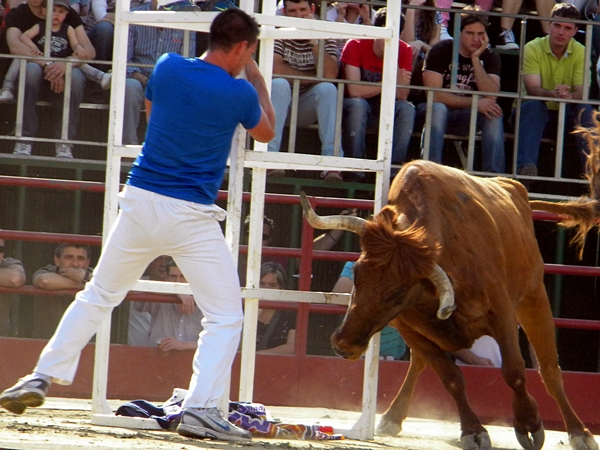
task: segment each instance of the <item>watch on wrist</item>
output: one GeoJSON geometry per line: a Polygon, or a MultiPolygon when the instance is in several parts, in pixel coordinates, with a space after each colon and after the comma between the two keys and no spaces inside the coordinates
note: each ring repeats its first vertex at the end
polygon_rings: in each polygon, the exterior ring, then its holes
{"type": "Polygon", "coordinates": [[[53,63],[53,61],[51,61],[47,62],[45,65],[44,63],[44,68],[45,68],[52,65],[53,63]]]}

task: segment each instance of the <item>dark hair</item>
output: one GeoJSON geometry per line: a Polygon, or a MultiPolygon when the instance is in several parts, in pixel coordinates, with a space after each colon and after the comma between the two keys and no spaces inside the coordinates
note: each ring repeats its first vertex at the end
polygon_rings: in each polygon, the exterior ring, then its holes
{"type": "Polygon", "coordinates": [[[255,20],[241,9],[233,8],[224,11],[217,15],[213,21],[210,28],[210,50],[220,49],[227,51],[240,42],[246,41],[250,44],[254,44],[257,40],[259,33],[259,26],[255,20]]]}
{"type": "Polygon", "coordinates": [[[272,273],[275,275],[280,288],[281,289],[287,289],[287,282],[286,278],[285,269],[279,263],[273,262],[268,262],[263,264],[262,263],[260,274],[260,281],[265,276],[272,273]]]}
{"type": "MultiPolygon", "coordinates": [[[[383,27],[386,25],[387,13],[387,7],[383,7],[375,12],[373,19],[373,25],[377,27],[383,27]]],[[[405,15],[401,13],[400,32],[401,33],[404,27],[405,21],[405,15]]]]}
{"type": "MultiPolygon", "coordinates": [[[[271,233],[275,230],[274,222],[273,219],[272,219],[265,215],[264,217],[263,215],[263,225],[267,225],[270,227],[271,233]]],[[[250,231],[249,230],[250,218],[250,214],[248,214],[245,218],[244,223],[246,232],[250,231]]]]}
{"type": "MultiPolygon", "coordinates": [[[[569,3],[556,3],[551,11],[551,17],[557,17],[577,20],[581,18],[581,14],[577,7],[573,4],[569,3]]],[[[577,28],[577,24],[573,24],[576,26],[577,28]]]]}
{"type": "Polygon", "coordinates": [[[314,2],[313,0],[283,0],[283,5],[285,9],[285,5],[287,2],[298,3],[306,2],[311,6],[312,6],[314,2]]]}
{"type": "Polygon", "coordinates": [[[81,248],[85,249],[87,256],[89,260],[91,256],[91,250],[89,246],[88,245],[78,244],[65,243],[61,243],[56,247],[54,252],[54,256],[59,257],[60,257],[66,248],[71,247],[77,248],[81,248]]]}
{"type": "Polygon", "coordinates": [[[461,20],[460,31],[462,31],[465,27],[474,23],[479,23],[483,25],[486,30],[489,26],[489,21],[487,15],[483,14],[473,14],[473,12],[483,11],[482,8],[476,5],[470,5],[463,8],[465,12],[461,13],[461,20]]]}
{"type": "Polygon", "coordinates": [[[170,268],[174,267],[178,267],[174,259],[170,258],[166,261],[165,265],[165,269],[168,275],[170,272],[170,268]]]}

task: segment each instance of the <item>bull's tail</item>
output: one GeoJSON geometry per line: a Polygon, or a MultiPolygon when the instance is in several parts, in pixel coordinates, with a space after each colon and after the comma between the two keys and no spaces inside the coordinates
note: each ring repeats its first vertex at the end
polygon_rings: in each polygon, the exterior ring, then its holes
{"type": "Polygon", "coordinates": [[[586,236],[589,230],[598,224],[600,217],[600,122],[599,120],[600,114],[597,112],[593,119],[596,126],[592,128],[577,128],[576,133],[582,134],[587,140],[590,153],[587,159],[585,176],[589,182],[589,195],[576,201],[555,203],[543,201],[529,201],[532,209],[547,211],[558,214],[565,218],[560,225],[570,228],[577,227],[577,232],[571,242],[579,248],[579,256],[581,259],[586,236]]]}

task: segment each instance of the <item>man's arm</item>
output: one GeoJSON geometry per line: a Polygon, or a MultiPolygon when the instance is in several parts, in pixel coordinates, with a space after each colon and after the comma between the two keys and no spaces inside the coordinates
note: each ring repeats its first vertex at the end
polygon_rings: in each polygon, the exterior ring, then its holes
{"type": "MultiPolygon", "coordinates": [[[[412,74],[409,70],[399,68],[397,72],[397,84],[411,85],[410,84],[412,74]]],[[[409,88],[396,88],[396,100],[403,100],[405,101],[408,97],[410,90],[409,88]]]]}
{"type": "Polygon", "coordinates": [[[92,60],[96,58],[96,52],[87,35],[83,25],[80,25],[75,28],[75,35],[79,43],[83,48],[82,56],[86,57],[81,59],[87,59],[92,60]]]}
{"type": "Polygon", "coordinates": [[[67,269],[62,269],[62,273],[43,272],[34,274],[33,281],[34,286],[43,289],[50,290],[73,289],[82,289],[84,285],[84,280],[87,276],[87,272],[85,269],[77,268],[69,268],[67,269]]]}
{"type": "Polygon", "coordinates": [[[11,54],[25,56],[37,56],[36,52],[26,44],[21,41],[21,37],[22,33],[20,29],[15,27],[11,27],[7,29],[6,36],[7,43],[11,54]]]}
{"type": "Polygon", "coordinates": [[[23,267],[19,264],[15,264],[9,266],[5,268],[0,269],[0,286],[5,287],[14,288],[18,288],[24,285],[26,278],[25,272],[23,267]]]}
{"type": "MultiPolygon", "coordinates": [[[[273,74],[283,75],[300,76],[315,76],[317,72],[305,70],[301,71],[294,68],[284,61],[283,56],[278,54],[274,54],[273,65],[273,74]]],[[[312,80],[300,80],[300,84],[313,84],[316,83],[312,80]]],[[[290,83],[292,83],[294,79],[289,79],[290,83]]]]}
{"type": "MultiPolygon", "coordinates": [[[[448,92],[434,92],[434,101],[442,103],[451,108],[467,108],[471,106],[471,96],[461,96],[448,92]]],[[[427,70],[423,70],[423,85],[427,87],[442,88],[443,86],[443,75],[438,72],[427,70]]]]}
{"type": "MultiPolygon", "coordinates": [[[[472,53],[471,60],[476,83],[479,91],[488,92],[500,92],[500,80],[498,76],[488,74],[481,63],[480,57],[483,52],[486,51],[489,40],[486,34],[479,49],[472,53]]],[[[488,97],[494,99],[496,97],[488,97]]]]}
{"type": "MultiPolygon", "coordinates": [[[[325,48],[325,54],[323,60],[324,67],[323,68],[323,77],[328,78],[334,79],[338,77],[339,69],[337,56],[328,53],[325,48]]],[[[315,65],[318,64],[319,58],[319,48],[320,48],[318,40],[312,40],[310,41],[315,63],[315,65]]]]}
{"type": "Polygon", "coordinates": [[[247,132],[256,140],[260,142],[270,142],[275,136],[275,129],[276,119],[274,109],[272,104],[270,98],[264,78],[260,72],[255,61],[251,61],[246,67],[247,80],[253,85],[257,92],[259,101],[262,111],[259,124],[247,132]]]}
{"type": "MultiPolygon", "coordinates": [[[[381,94],[382,89],[380,85],[369,85],[347,84],[349,96],[353,98],[370,98],[381,94]]],[[[343,73],[344,79],[351,81],[361,81],[361,75],[360,68],[349,64],[345,64],[343,73]]]]}

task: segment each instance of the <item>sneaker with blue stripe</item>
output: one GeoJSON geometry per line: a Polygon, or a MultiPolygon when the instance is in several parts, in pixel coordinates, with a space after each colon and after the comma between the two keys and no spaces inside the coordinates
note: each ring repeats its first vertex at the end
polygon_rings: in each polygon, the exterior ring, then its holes
{"type": "Polygon", "coordinates": [[[15,414],[21,414],[25,411],[27,407],[39,407],[44,403],[49,386],[49,382],[41,378],[37,378],[29,375],[19,380],[13,387],[7,389],[0,394],[0,406],[15,414]]]}

